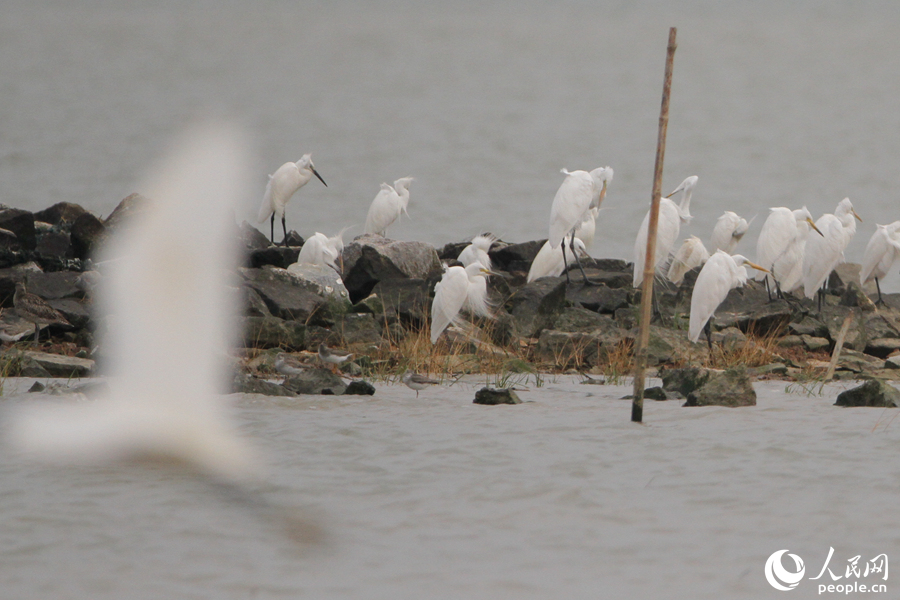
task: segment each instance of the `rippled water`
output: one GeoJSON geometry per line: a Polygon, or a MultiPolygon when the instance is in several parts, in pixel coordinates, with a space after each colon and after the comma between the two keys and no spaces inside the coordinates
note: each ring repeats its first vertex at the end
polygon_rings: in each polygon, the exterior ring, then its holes
{"type": "MultiPolygon", "coordinates": [[[[648,403],[643,426],[630,424],[627,386],[584,386],[565,376],[520,393],[522,406],[485,407],[471,404],[479,379],[416,394],[403,386],[379,385],[375,397],[307,397],[278,399],[233,395],[243,433],[268,456],[270,467],[260,492],[270,501],[297,508],[326,531],[326,542],[298,550],[278,529],[187,475],[151,467],[71,469],[37,466],[8,455],[0,465],[0,585],[8,598],[601,598],[759,598],[777,594],[764,580],[763,568],[770,553],[786,548],[804,558],[809,578],[818,573],[830,547],[836,548],[831,569],[838,574],[855,554],[868,560],[885,551],[892,559],[900,542],[893,515],[900,486],[900,464],[894,459],[900,432],[893,410],[833,408],[834,396],[848,384],[830,386],[821,397],[786,393],[782,382],[757,383],[758,407],[684,409],[678,401],[648,403]]],[[[816,597],[817,582],[804,580],[791,596],[816,597]]]]}

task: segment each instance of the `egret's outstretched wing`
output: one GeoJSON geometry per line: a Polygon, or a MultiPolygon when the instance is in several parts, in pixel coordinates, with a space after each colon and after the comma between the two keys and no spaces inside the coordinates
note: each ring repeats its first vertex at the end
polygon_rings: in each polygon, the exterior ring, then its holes
{"type": "Polygon", "coordinates": [[[247,160],[243,142],[233,128],[217,126],[196,131],[159,168],[143,188],[150,199],[147,210],[114,237],[102,252],[111,269],[97,288],[96,307],[111,323],[101,343],[108,360],[110,397],[87,405],[45,407],[53,410],[23,412],[11,421],[10,440],[21,448],[59,459],[122,459],[144,457],[175,459],[230,481],[250,476],[254,470],[250,452],[236,435],[218,397],[226,382],[225,351],[236,339],[237,295],[229,291],[229,276],[238,262],[232,207],[245,196],[247,160]]]}

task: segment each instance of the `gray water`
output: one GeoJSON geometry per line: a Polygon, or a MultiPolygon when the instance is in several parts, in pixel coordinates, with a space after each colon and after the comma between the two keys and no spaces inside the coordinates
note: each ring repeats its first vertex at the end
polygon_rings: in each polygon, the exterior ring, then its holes
{"type": "MultiPolygon", "coordinates": [[[[612,165],[616,172],[592,254],[626,258],[649,200],[667,28],[679,27],[664,187],[670,190],[689,174],[699,175],[688,232],[707,238],[717,215],[729,208],[758,221],[739,248],[750,255],[767,206],[806,204],[817,217],[848,195],[865,221],[846,255],[857,262],[875,224],[896,220],[898,56],[900,9],[886,2],[756,2],[740,8],[705,2],[523,4],[334,2],[307,4],[235,1],[220,3],[5,3],[0,24],[0,202],[35,210],[65,199],[107,215],[178,131],[210,111],[234,117],[251,131],[257,146],[259,195],[247,199],[245,219],[254,216],[268,172],[310,150],[328,188],[313,180],[288,207],[288,225],[304,235],[362,222],[381,181],[414,175],[409,220],[389,230],[393,237],[443,244],[490,230],[514,241],[543,237],[560,170],[612,165]]],[[[785,547],[803,558],[815,573],[832,546],[836,572],[853,556],[896,552],[897,428],[889,411],[832,408],[838,385],[815,397],[785,394],[784,383],[758,384],[758,408],[682,410],[676,403],[654,403],[647,408],[648,428],[630,425],[624,387],[587,388],[569,380],[551,381],[524,394],[524,406],[487,409],[470,404],[477,382],[415,394],[404,387],[381,385],[374,399],[233,397],[242,431],[268,458],[260,494],[323,526],[327,541],[299,550],[271,523],[224,499],[199,480],[160,468],[65,468],[36,465],[6,452],[0,464],[0,598],[622,598],[759,598],[777,594],[762,577],[767,556],[785,547]]],[[[793,597],[815,597],[815,582],[803,581],[793,597]]]]}

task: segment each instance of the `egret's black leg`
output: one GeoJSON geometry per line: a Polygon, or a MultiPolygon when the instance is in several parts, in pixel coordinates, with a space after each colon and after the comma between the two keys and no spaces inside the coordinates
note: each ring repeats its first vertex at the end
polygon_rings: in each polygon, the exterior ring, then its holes
{"type": "Polygon", "coordinates": [[[774,301],[773,300],[770,289],[769,280],[769,276],[767,275],[764,279],[766,289],[769,303],[770,302],[774,301]]]}
{"type": "Polygon", "coordinates": [[[570,249],[574,257],[583,277],[583,285],[594,285],[593,282],[589,281],[581,263],[578,254],[575,249],[574,244],[574,234],[571,238],[570,249]]]}
{"type": "Polygon", "coordinates": [[[565,237],[561,244],[562,252],[563,256],[564,274],[565,272],[567,287],[570,283],[570,280],[568,272],[568,266],[566,263],[566,250],[565,237]]]}
{"type": "Polygon", "coordinates": [[[711,333],[711,321],[712,317],[707,321],[704,327],[704,332],[705,332],[710,352],[712,352],[711,333]]]}
{"type": "Polygon", "coordinates": [[[273,245],[275,244],[274,239],[274,226],[275,216],[274,212],[273,212],[270,219],[270,236],[271,242],[273,245]]]}
{"type": "Polygon", "coordinates": [[[284,238],[283,239],[283,244],[286,248],[287,246],[287,240],[286,223],[286,219],[284,214],[283,214],[281,219],[283,227],[284,238]]]}
{"type": "Polygon", "coordinates": [[[876,289],[877,287],[878,295],[878,299],[875,304],[879,304],[883,306],[887,306],[886,302],[883,300],[880,288],[879,278],[875,277],[876,289]]]}

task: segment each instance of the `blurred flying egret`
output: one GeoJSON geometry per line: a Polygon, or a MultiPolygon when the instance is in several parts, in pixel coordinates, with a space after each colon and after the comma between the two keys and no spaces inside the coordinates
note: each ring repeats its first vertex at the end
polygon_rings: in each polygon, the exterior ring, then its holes
{"type": "Polygon", "coordinates": [[[145,212],[114,236],[103,250],[111,265],[97,288],[96,304],[99,313],[114,321],[103,341],[110,374],[108,397],[85,404],[45,407],[31,406],[11,423],[10,440],[18,447],[47,458],[68,461],[112,461],[153,458],[182,463],[227,484],[251,480],[257,472],[256,460],[226,413],[221,396],[230,375],[224,353],[237,341],[237,294],[227,293],[239,257],[233,233],[233,208],[244,194],[246,156],[241,138],[231,128],[214,128],[196,132],[145,186],[152,201],[145,212]]]}
{"type": "MultiPolygon", "coordinates": [[[[605,196],[607,187],[613,176],[613,170],[609,167],[601,167],[588,172],[581,170],[570,172],[565,168],[560,171],[566,175],[553,200],[551,211],[548,241],[552,249],[557,250],[562,244],[563,264],[567,264],[565,244],[563,244],[564,238],[575,231],[584,220],[590,208],[599,208],[605,196]]],[[[574,247],[574,236],[569,236],[569,246],[581,271],[585,285],[589,283],[574,247]]],[[[565,276],[569,284],[568,270],[565,276]]]]}
{"type": "Polygon", "coordinates": [[[731,211],[726,211],[718,219],[713,231],[710,242],[711,251],[714,253],[718,250],[723,250],[727,253],[732,254],[738,244],[749,228],[748,222],[743,218],[731,211]]]}
{"type": "Polygon", "coordinates": [[[806,206],[792,211],[785,207],[772,207],[768,216],[761,229],[757,244],[756,258],[758,264],[769,270],[769,274],[763,273],[755,274],[755,279],[765,281],[770,300],[772,299],[770,287],[774,287],[780,295],[788,293],[799,287],[802,281],[803,256],[811,228],[822,237],[822,233],[818,228],[806,206]]]}
{"type": "Polygon", "coordinates": [[[270,234],[272,243],[274,244],[274,224],[276,216],[280,217],[283,226],[284,238],[283,243],[287,245],[287,237],[285,213],[286,206],[291,197],[315,175],[323,184],[327,186],[324,180],[316,170],[311,159],[311,153],[306,153],[296,162],[287,162],[277,169],[269,178],[259,212],[258,221],[262,223],[269,218],[271,222],[270,234]]]}
{"type": "Polygon", "coordinates": [[[492,318],[492,314],[488,300],[485,275],[491,273],[479,263],[475,262],[466,267],[454,266],[446,269],[441,280],[435,287],[435,295],[432,306],[431,342],[435,343],[443,331],[458,318],[459,313],[464,309],[476,315],[492,318]]]}
{"type": "Polygon", "coordinates": [[[527,282],[531,282],[542,277],[555,277],[561,275],[566,266],[570,266],[576,262],[576,257],[580,255],[585,258],[589,258],[583,241],[576,237],[573,244],[570,234],[563,243],[567,243],[574,248],[574,252],[567,255],[566,258],[568,265],[563,265],[563,256],[556,250],[551,247],[549,241],[545,242],[532,262],[527,278],[527,282]]]}
{"type": "Polygon", "coordinates": [[[475,262],[479,262],[488,270],[492,269],[492,264],[488,254],[492,244],[498,239],[492,235],[488,234],[476,236],[469,245],[462,250],[457,259],[463,266],[467,266],[475,262]]]}
{"type": "Polygon", "coordinates": [[[667,278],[673,283],[677,285],[681,283],[686,273],[695,267],[702,266],[710,257],[709,253],[699,238],[694,235],[684,240],[682,244],[674,255],[667,274],[667,278]]]}
{"type": "Polygon", "coordinates": [[[691,308],[689,326],[689,340],[696,343],[701,332],[705,330],[710,350],[711,344],[710,321],[719,305],[724,301],[730,290],[745,284],[748,278],[745,265],[761,271],[767,271],[764,267],[754,264],[741,255],[730,255],[720,249],[705,263],[698,276],[694,286],[691,301],[691,308]]]}
{"type": "Polygon", "coordinates": [[[834,214],[825,214],[816,221],[816,227],[824,235],[808,238],[803,259],[803,282],[805,296],[810,299],[819,292],[819,309],[821,310],[823,291],[821,291],[828,277],[836,265],[843,261],[843,253],[856,231],[856,220],[862,220],[855,211],[848,197],[838,203],[834,214]]]}
{"type": "Polygon", "coordinates": [[[367,216],[364,233],[385,236],[387,228],[399,218],[402,212],[409,217],[407,210],[409,199],[409,185],[415,179],[412,177],[404,177],[394,181],[393,187],[385,183],[381,183],[381,189],[371,203],[367,216]]]}
{"type": "Polygon", "coordinates": [[[900,256],[900,221],[896,221],[888,225],[878,225],[875,232],[870,239],[867,245],[862,263],[860,275],[860,283],[864,285],[874,279],[878,293],[878,299],[876,304],[886,305],[882,297],[879,280],[886,276],[900,256]]]}
{"type": "MultiPolygon", "coordinates": [[[[676,189],[667,196],[660,199],[655,254],[653,262],[654,268],[664,275],[664,268],[680,232],[681,223],[689,223],[692,218],[689,208],[692,192],[698,180],[698,176],[689,176],[676,189]],[[670,198],[679,192],[683,192],[682,201],[677,205],[670,198]]],[[[648,210],[641,224],[634,246],[634,263],[633,286],[637,288],[641,287],[643,281],[650,213],[648,210]]]]}

